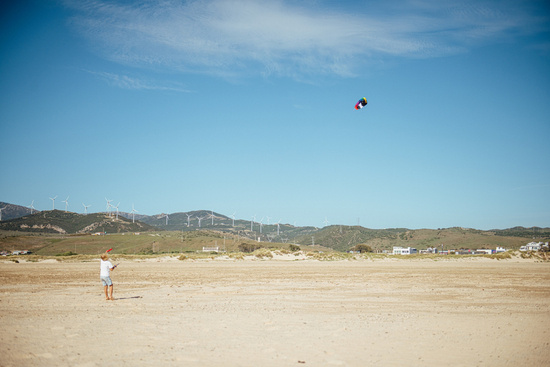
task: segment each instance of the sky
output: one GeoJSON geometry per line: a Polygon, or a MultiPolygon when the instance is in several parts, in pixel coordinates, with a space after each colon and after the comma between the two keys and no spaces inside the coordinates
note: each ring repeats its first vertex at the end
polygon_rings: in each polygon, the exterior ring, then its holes
{"type": "Polygon", "coordinates": [[[80,213],[105,211],[107,198],[122,211],[151,215],[205,209],[241,219],[303,226],[356,225],[371,228],[450,228],[502,229],[517,226],[550,227],[550,5],[547,1],[471,0],[322,1],[252,0],[150,1],[114,0],[22,0],[0,5],[0,201],[47,210],[54,208],[80,213]],[[363,96],[369,101],[366,107],[356,112],[354,105],[363,96]]]}

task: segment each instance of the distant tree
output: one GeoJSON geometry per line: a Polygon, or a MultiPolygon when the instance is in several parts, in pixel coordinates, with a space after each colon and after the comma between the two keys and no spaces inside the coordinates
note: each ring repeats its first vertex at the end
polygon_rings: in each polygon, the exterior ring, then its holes
{"type": "Polygon", "coordinates": [[[373,252],[372,248],[368,245],[364,244],[359,244],[350,249],[353,251],[357,251],[361,253],[372,252],[373,252]]]}
{"type": "Polygon", "coordinates": [[[238,247],[241,252],[249,253],[253,252],[263,246],[256,244],[245,243],[241,243],[238,247]]]}
{"type": "Polygon", "coordinates": [[[289,250],[292,252],[300,251],[300,246],[292,244],[289,245],[289,250]]]}

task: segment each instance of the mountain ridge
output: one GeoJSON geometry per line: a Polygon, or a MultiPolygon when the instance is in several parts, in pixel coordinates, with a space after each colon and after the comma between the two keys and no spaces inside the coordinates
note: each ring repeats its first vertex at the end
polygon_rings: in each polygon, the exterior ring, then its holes
{"type": "Polygon", "coordinates": [[[550,228],[530,227],[513,227],[508,229],[487,231],[468,228],[456,227],[441,229],[418,229],[396,228],[374,229],[357,226],[333,225],[320,228],[309,226],[298,227],[284,223],[266,224],[259,222],[234,218],[209,210],[198,210],[168,214],[163,213],[150,216],[141,214],[122,212],[106,212],[82,214],[59,210],[39,211],[29,214],[31,209],[11,204],[0,202],[0,208],[9,208],[8,213],[14,217],[15,213],[26,214],[15,218],[4,220],[4,214],[0,223],[0,230],[9,231],[60,234],[88,234],[96,232],[111,233],[158,231],[177,231],[184,232],[200,230],[213,231],[235,235],[259,242],[292,243],[307,245],[318,245],[340,251],[346,251],[358,244],[366,244],[376,250],[387,250],[394,246],[415,247],[420,249],[430,247],[466,247],[471,246],[484,247],[507,246],[513,248],[519,247],[531,239],[546,240],[550,239],[550,228]]]}

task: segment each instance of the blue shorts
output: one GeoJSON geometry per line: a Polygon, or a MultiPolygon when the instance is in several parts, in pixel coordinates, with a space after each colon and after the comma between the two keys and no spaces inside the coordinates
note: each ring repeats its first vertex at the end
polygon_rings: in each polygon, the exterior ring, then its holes
{"type": "Polygon", "coordinates": [[[113,284],[111,280],[110,276],[101,276],[100,278],[104,286],[112,286],[113,284]]]}

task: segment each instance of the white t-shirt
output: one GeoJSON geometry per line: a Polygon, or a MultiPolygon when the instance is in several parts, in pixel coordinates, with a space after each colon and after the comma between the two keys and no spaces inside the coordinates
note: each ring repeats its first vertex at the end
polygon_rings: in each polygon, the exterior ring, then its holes
{"type": "Polygon", "coordinates": [[[100,267],[101,271],[100,272],[100,276],[110,276],[110,271],[113,267],[112,263],[109,260],[105,261],[101,259],[100,262],[100,267]]]}

